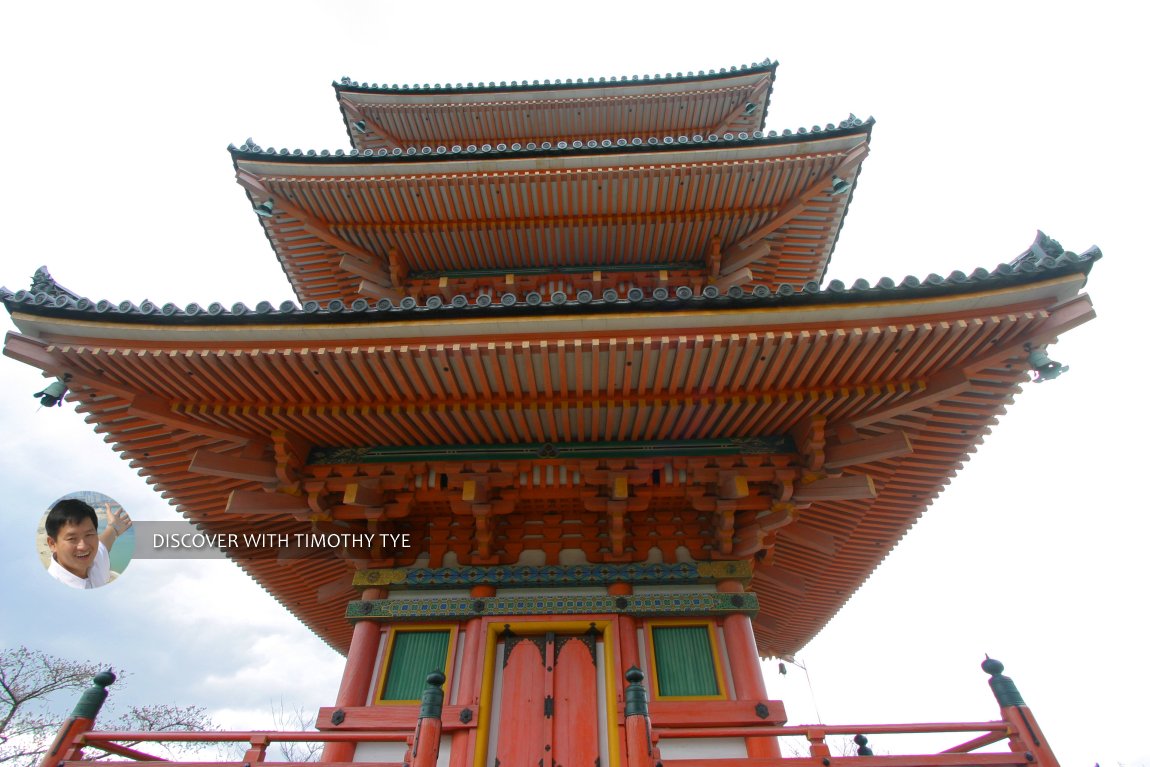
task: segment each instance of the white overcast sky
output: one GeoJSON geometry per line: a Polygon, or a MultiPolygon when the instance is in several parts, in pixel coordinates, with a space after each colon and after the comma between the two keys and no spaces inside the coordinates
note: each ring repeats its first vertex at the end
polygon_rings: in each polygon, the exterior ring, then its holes
{"type": "MultiPolygon", "coordinates": [[[[990,268],[1022,252],[1040,227],[1075,252],[1097,243],[1105,254],[1088,284],[1100,317],[1050,349],[1071,371],[1055,382],[1027,386],[999,429],[873,577],[804,652],[819,713],[829,723],[981,720],[998,715],[978,665],[985,651],[1003,660],[1066,767],[1150,765],[1146,735],[1149,504],[1145,496],[1147,347],[1138,329],[1150,274],[1143,222],[1149,170],[1137,138],[1148,130],[1144,15],[1137,3],[860,3],[818,2],[425,4],[424,9],[360,2],[193,3],[6,3],[0,13],[0,81],[3,95],[0,284],[19,290],[42,263],[67,287],[94,299],[257,303],[291,298],[288,286],[233,174],[226,146],[252,136],[265,147],[347,148],[330,82],[344,75],[366,82],[433,83],[681,72],[779,59],[768,129],[838,122],[851,112],[877,118],[873,141],[828,276],[846,281],[990,268]]],[[[288,617],[261,589],[228,563],[136,562],[115,586],[90,593],[69,592],[44,576],[33,545],[36,520],[50,501],[70,490],[95,489],[117,498],[136,519],[168,519],[173,513],[70,407],[37,411],[38,372],[0,358],[3,499],[0,503],[0,645],[25,644],[64,656],[99,660],[134,672],[112,700],[205,705],[227,727],[267,726],[271,701],[313,709],[333,701],[343,660],[288,617]]],[[[816,717],[805,677],[797,668],[784,679],[768,664],[768,687],[800,724],[816,717]]],[[[899,749],[893,739],[875,737],[877,751],[899,749]]]]}

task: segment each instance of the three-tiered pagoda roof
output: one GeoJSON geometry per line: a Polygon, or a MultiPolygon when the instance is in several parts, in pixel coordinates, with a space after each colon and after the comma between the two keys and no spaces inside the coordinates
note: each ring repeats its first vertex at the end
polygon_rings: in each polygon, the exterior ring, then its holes
{"type": "Polygon", "coordinates": [[[63,289],[43,273],[30,291],[0,292],[20,332],[8,335],[4,352],[68,383],[71,401],[116,450],[192,522],[213,532],[339,530],[408,533],[417,543],[409,552],[356,552],[290,561],[258,549],[228,554],[327,642],[346,650],[354,572],[370,567],[530,565],[747,562],[759,653],[792,654],[813,636],[877,566],[976,447],[1034,368],[1034,353],[1094,314],[1082,288],[1098,252],[1070,253],[1042,234],[1022,256],[994,268],[917,279],[822,283],[868,144],[872,123],[856,119],[798,132],[761,132],[775,69],[770,63],[723,73],[624,81],[401,88],[338,84],[335,89],[355,148],[346,152],[265,149],[250,140],[231,150],[237,174],[299,301],[234,307],[99,301],[63,289]]]}

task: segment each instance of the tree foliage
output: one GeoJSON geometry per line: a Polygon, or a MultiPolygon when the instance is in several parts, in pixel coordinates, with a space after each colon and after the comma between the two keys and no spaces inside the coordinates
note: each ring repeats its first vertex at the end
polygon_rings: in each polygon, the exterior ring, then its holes
{"type": "MultiPolygon", "coordinates": [[[[75,695],[65,699],[61,693],[79,693],[90,685],[93,676],[105,668],[92,662],[68,660],[26,647],[0,649],[0,763],[17,767],[33,767],[39,762],[59,727],[76,700],[75,695]]],[[[203,708],[160,704],[130,707],[126,712],[117,714],[112,706],[105,706],[100,717],[106,729],[137,731],[200,731],[217,729],[203,708]]],[[[176,744],[165,746],[164,751],[196,749],[197,744],[176,744]]],[[[116,672],[123,679],[123,672],[116,672]]]]}

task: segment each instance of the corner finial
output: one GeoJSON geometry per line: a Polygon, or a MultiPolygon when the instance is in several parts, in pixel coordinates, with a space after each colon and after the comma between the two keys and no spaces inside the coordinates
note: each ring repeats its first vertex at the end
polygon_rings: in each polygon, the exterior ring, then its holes
{"type": "Polygon", "coordinates": [[[1012,679],[1003,675],[1004,666],[1000,661],[990,658],[988,654],[981,665],[982,670],[990,675],[988,682],[1001,708],[1013,707],[1026,705],[1020,693],[1012,679]]]}

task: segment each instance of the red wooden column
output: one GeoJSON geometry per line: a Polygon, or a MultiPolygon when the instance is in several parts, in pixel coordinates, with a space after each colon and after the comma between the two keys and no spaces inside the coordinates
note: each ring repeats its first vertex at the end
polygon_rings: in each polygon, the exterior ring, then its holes
{"type": "MultiPolygon", "coordinates": [[[[620,614],[618,618],[619,669],[620,677],[616,682],[618,689],[625,690],[626,686],[625,672],[632,668],[640,668],[640,662],[637,627],[636,620],[632,617],[620,614]]],[[[607,586],[608,595],[617,596],[630,596],[633,592],[633,586],[628,583],[614,583],[607,586]]],[[[627,742],[626,717],[619,725],[621,740],[627,742]]],[[[606,704],[612,706],[617,705],[616,701],[609,700],[606,704]]],[[[610,647],[604,650],[610,653],[610,647]]]]}
{"type": "MultiPolygon", "coordinates": [[[[619,666],[621,673],[632,667],[639,667],[638,639],[636,622],[634,618],[624,615],[620,615],[618,620],[620,653],[619,666]]],[[[607,586],[607,593],[612,596],[630,596],[633,592],[632,584],[626,583],[614,583],[607,586]]]]}
{"type": "MultiPolygon", "coordinates": [[[[373,621],[361,620],[355,625],[342,679],[335,703],[336,708],[365,706],[379,648],[381,633],[380,626],[373,621]]],[[[349,762],[353,760],[356,743],[326,743],[321,760],[325,762],[349,762]]],[[[364,589],[360,599],[371,600],[386,598],[387,590],[376,588],[364,589]]]]}
{"type": "MultiPolygon", "coordinates": [[[[479,713],[479,694],[482,688],[486,639],[482,618],[473,618],[465,624],[465,646],[460,666],[457,670],[459,682],[456,704],[468,707],[471,712],[472,721],[477,721],[479,713]]],[[[467,767],[473,763],[477,730],[473,727],[453,733],[450,760],[450,767],[467,767]]],[[[470,588],[470,596],[477,599],[494,597],[496,593],[495,586],[481,585],[470,588]]]]}
{"type": "MultiPolygon", "coordinates": [[[[726,649],[734,684],[736,699],[759,702],[767,706],[767,695],[750,618],[744,614],[732,614],[724,619],[723,626],[726,649]]],[[[781,751],[776,737],[747,737],[746,742],[748,756],[781,758],[781,751]]],[[[743,585],[736,580],[720,581],[716,589],[721,592],[744,592],[743,585]]]]}

